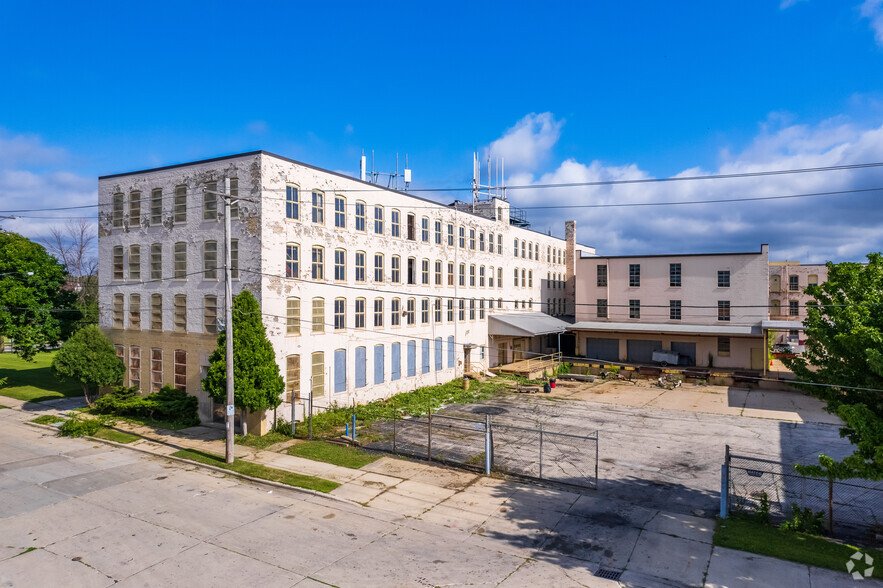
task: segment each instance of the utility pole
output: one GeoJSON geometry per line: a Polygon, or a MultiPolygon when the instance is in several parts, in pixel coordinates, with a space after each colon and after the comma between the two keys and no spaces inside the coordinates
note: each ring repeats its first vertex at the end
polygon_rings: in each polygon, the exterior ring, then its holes
{"type": "Polygon", "coordinates": [[[226,386],[226,453],[226,463],[234,463],[234,381],[233,358],[233,322],[232,313],[231,230],[230,212],[231,208],[231,199],[229,195],[222,195],[224,202],[225,246],[225,304],[226,340],[226,375],[227,379],[226,386]]]}

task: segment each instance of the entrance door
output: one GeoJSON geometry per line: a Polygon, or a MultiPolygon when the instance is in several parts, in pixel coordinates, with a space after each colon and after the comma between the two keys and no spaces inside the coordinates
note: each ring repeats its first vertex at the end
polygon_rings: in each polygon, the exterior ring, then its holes
{"type": "Polygon", "coordinates": [[[750,359],[751,369],[761,371],[764,367],[765,358],[764,357],[762,348],[750,348],[750,359]]]}
{"type": "Polygon", "coordinates": [[[499,365],[504,365],[509,363],[509,346],[507,342],[500,342],[498,349],[499,358],[498,359],[499,365]]]}
{"type": "Polygon", "coordinates": [[[522,340],[518,340],[513,342],[514,360],[515,362],[523,360],[523,353],[524,349],[522,340]]]}

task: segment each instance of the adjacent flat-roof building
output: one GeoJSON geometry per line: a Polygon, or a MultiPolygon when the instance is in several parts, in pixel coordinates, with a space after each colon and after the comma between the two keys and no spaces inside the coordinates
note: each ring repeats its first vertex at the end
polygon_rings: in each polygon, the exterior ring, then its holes
{"type": "Polygon", "coordinates": [[[212,191],[243,198],[231,212],[234,295],[245,288],[254,293],[286,383],[285,401],[278,414],[288,414],[294,401],[298,419],[310,397],[314,407],[362,402],[453,379],[468,369],[480,370],[496,365],[519,348],[524,352],[543,347],[541,334],[560,327],[528,321],[535,333],[508,330],[504,323],[489,327],[489,316],[538,314],[540,322],[573,312],[574,260],[595,250],[576,244],[573,224],[568,226],[567,241],[511,224],[509,202],[494,198],[474,214],[467,206],[448,206],[261,151],[99,178],[99,250],[100,322],[128,366],[125,383],[149,392],[169,383],[199,397],[200,417],[205,420],[222,419],[221,410],[200,388],[210,353],[215,348],[219,318],[223,318],[225,241],[222,202],[212,191]]]}
{"type": "Polygon", "coordinates": [[[678,352],[680,365],[712,366],[726,368],[763,369],[766,358],[762,323],[767,317],[768,291],[768,245],[762,245],[759,251],[743,253],[586,257],[576,259],[575,276],[576,322],[570,327],[576,335],[576,354],[598,360],[652,364],[654,351],[678,352]]]}
{"type": "Polygon", "coordinates": [[[821,284],[827,280],[828,269],[825,264],[804,264],[794,261],[769,262],[769,317],[771,321],[776,321],[783,325],[787,322],[792,323],[790,328],[782,328],[776,331],[775,342],[791,342],[797,344],[803,344],[802,322],[806,317],[806,303],[813,299],[804,292],[807,286],[821,284]]]}

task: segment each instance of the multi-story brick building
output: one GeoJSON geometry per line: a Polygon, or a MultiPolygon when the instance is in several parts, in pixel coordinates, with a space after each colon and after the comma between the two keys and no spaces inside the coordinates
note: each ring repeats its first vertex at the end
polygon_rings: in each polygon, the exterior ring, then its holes
{"type": "Polygon", "coordinates": [[[800,324],[806,317],[806,303],[813,299],[804,293],[805,289],[810,285],[817,285],[826,281],[828,269],[825,264],[804,264],[794,261],[769,262],[769,318],[773,321],[778,321],[782,324],[786,321],[793,323],[794,328],[777,330],[775,342],[791,342],[795,344],[802,344],[804,337],[800,324]]]}
{"type": "MultiPolygon", "coordinates": [[[[221,411],[201,389],[201,380],[216,342],[219,317],[223,319],[225,238],[221,199],[212,192],[231,194],[242,199],[231,212],[234,294],[248,288],[259,300],[268,334],[286,382],[286,396],[279,413],[288,415],[294,400],[298,412],[309,397],[316,407],[365,401],[462,376],[467,360],[485,368],[510,359],[508,349],[518,344],[507,330],[496,338],[488,317],[532,313],[563,315],[573,312],[573,259],[594,250],[576,244],[572,224],[567,241],[511,224],[509,202],[497,198],[480,206],[445,205],[260,151],[99,178],[99,237],[100,321],[128,365],[126,383],[148,391],[170,383],[200,398],[200,417],[209,421],[221,411]]],[[[520,342],[522,354],[543,346],[540,336],[520,342]]]]}
{"type": "Polygon", "coordinates": [[[576,260],[575,276],[576,323],[570,327],[576,334],[576,354],[595,359],[641,363],[652,363],[654,350],[679,352],[681,365],[763,369],[766,360],[763,321],[767,319],[768,287],[768,245],[762,245],[760,251],[748,253],[584,257],[576,260]]]}

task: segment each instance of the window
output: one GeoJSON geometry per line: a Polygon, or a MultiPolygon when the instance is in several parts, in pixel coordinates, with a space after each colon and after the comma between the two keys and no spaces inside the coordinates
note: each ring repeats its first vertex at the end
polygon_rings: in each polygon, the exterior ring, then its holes
{"type": "Polygon", "coordinates": [[[416,302],[414,298],[408,298],[406,304],[406,313],[405,311],[406,322],[408,326],[413,326],[416,322],[416,302]]]}
{"type": "Polygon", "coordinates": [[[204,279],[217,280],[217,260],[217,241],[207,241],[204,243],[203,258],[203,267],[204,265],[203,275],[204,279]]]}
{"type": "Polygon", "coordinates": [[[396,327],[400,326],[401,322],[401,302],[399,298],[393,298],[391,301],[391,305],[390,324],[392,327],[396,327]]]}
{"type": "Polygon", "coordinates": [[[789,316],[793,316],[794,317],[799,316],[799,305],[798,301],[789,301],[789,316]]]}
{"type": "Polygon", "coordinates": [[[384,382],[385,372],[384,368],[385,360],[384,356],[385,354],[385,348],[383,344],[379,344],[374,346],[374,384],[380,384],[384,382]]]}
{"type": "Polygon", "coordinates": [[[311,398],[321,397],[325,395],[325,379],[324,356],[324,352],[313,352],[311,356],[311,398]]]}
{"type": "Polygon", "coordinates": [[[334,330],[342,330],[346,328],[346,300],[343,298],[336,298],[334,301],[334,307],[333,311],[334,315],[334,330]]]}
{"type": "Polygon", "coordinates": [[[180,294],[174,296],[174,322],[173,324],[175,332],[186,332],[187,328],[187,318],[186,295],[180,294]]]}
{"type": "Polygon", "coordinates": [[[465,320],[465,302],[462,298],[458,302],[458,320],[462,322],[463,321],[465,320]]]}
{"type": "Polygon", "coordinates": [[[312,257],[311,274],[313,280],[324,280],[324,249],[319,246],[312,246],[312,257]]]}
{"type": "Polygon", "coordinates": [[[640,300],[630,299],[629,302],[629,318],[634,319],[640,319],[640,300]]]}
{"type": "Polygon", "coordinates": [[[416,229],[415,225],[416,221],[416,218],[414,214],[407,214],[407,239],[412,241],[416,241],[416,229]]]}
{"type": "Polygon", "coordinates": [[[454,247],[454,228],[453,224],[447,223],[447,247],[454,247]]]}
{"type": "Polygon", "coordinates": [[[718,337],[717,341],[718,353],[719,356],[730,356],[730,337],[718,337]]]}
{"type": "Polygon", "coordinates": [[[313,223],[320,224],[324,224],[324,193],[317,191],[312,191],[312,200],[311,219],[313,223]]]}
{"type": "Polygon", "coordinates": [[[416,261],[414,257],[409,257],[407,261],[408,264],[407,269],[407,283],[412,285],[416,283],[416,261]]]}
{"type": "Polygon", "coordinates": [[[529,270],[528,273],[528,287],[532,288],[533,286],[533,279],[532,270],[529,270]]]}
{"type": "Polygon", "coordinates": [[[150,280],[158,280],[162,279],[162,243],[155,243],[151,245],[150,254],[150,280]]]}
{"type": "Polygon", "coordinates": [[[526,258],[526,242],[522,240],[521,245],[521,256],[522,258],[526,258]]]}
{"type": "Polygon", "coordinates": [[[519,279],[519,269],[517,268],[513,268],[514,283],[513,284],[514,287],[518,287],[519,279]]]}
{"type": "Polygon", "coordinates": [[[299,187],[292,185],[286,185],[286,218],[295,220],[299,219],[299,187]]]}
{"type": "Polygon", "coordinates": [[[476,285],[476,266],[472,263],[469,268],[469,286],[471,287],[475,287],[476,285]]]}
{"type": "Polygon", "coordinates": [[[469,320],[474,321],[476,317],[476,301],[474,298],[470,300],[469,311],[469,320]]]}
{"type": "Polygon", "coordinates": [[[366,267],[365,252],[361,251],[357,251],[355,255],[355,282],[366,282],[366,267]]]}
{"type": "Polygon", "coordinates": [[[470,250],[475,251],[476,247],[476,233],[475,229],[470,229],[469,236],[469,246],[470,250]]]}
{"type": "Polygon", "coordinates": [[[770,304],[770,314],[775,316],[780,315],[781,311],[781,305],[779,300],[772,300],[770,304]]]}
{"type": "Polygon", "coordinates": [[[141,281],[140,245],[131,245],[129,248],[129,257],[128,261],[129,269],[129,281],[141,281]]]}
{"type": "Polygon", "coordinates": [[[670,300],[670,320],[681,320],[682,316],[681,313],[681,300],[670,300]]]}
{"type": "Polygon", "coordinates": [[[455,368],[455,350],[454,337],[450,335],[447,340],[448,360],[448,368],[455,368]]]}
{"type": "Polygon", "coordinates": [[[354,325],[356,329],[364,329],[366,325],[366,300],[363,298],[356,298],[355,303],[355,323],[354,325]]]}
{"type": "Polygon", "coordinates": [[[597,287],[605,287],[608,285],[607,278],[607,265],[598,265],[596,269],[597,273],[597,287]]]}
{"type": "Polygon", "coordinates": [[[459,280],[458,282],[460,287],[465,287],[466,283],[466,267],[465,263],[460,263],[459,268],[459,280]]]}
{"type": "Polygon", "coordinates": [[[522,268],[521,271],[521,287],[526,287],[526,272],[524,268],[522,268]]]}
{"type": "Polygon", "coordinates": [[[596,314],[598,318],[608,318],[608,304],[607,299],[597,299],[596,314]]]}
{"type": "Polygon", "coordinates": [[[187,187],[182,185],[175,188],[173,223],[186,223],[187,219],[187,187]]]}
{"type": "Polygon", "coordinates": [[[498,234],[497,237],[497,253],[498,255],[502,255],[502,244],[503,238],[502,234],[498,234]]]}
{"type": "Polygon", "coordinates": [[[454,262],[447,262],[447,286],[453,286],[455,278],[454,273],[454,262]]]}
{"type": "Polygon", "coordinates": [[[238,258],[238,239],[231,239],[231,249],[230,253],[231,261],[231,279],[239,279],[238,258]]]}
{"type": "Polygon", "coordinates": [[[140,361],[141,357],[140,352],[140,347],[136,346],[131,346],[129,350],[129,385],[140,389],[141,371],[141,366],[140,361]]]}
{"type": "Polygon", "coordinates": [[[427,338],[421,341],[421,373],[425,374],[430,371],[430,342],[427,338]]]}
{"type": "Polygon", "coordinates": [[[424,297],[421,301],[421,324],[429,324],[430,320],[429,319],[429,299],[424,297]]]}
{"type": "Polygon", "coordinates": [[[516,237],[516,239],[514,239],[513,253],[514,257],[518,257],[519,255],[519,241],[516,237]]]}
{"type": "Polygon", "coordinates": [[[384,311],[384,302],[382,298],[374,298],[374,327],[383,327],[384,323],[383,317],[384,311]]]}
{"type": "Polygon", "coordinates": [[[730,321],[730,301],[718,301],[718,321],[730,321]]]}
{"type": "Polygon", "coordinates": [[[312,332],[317,333],[325,333],[325,321],[324,298],[318,297],[312,298],[312,332]]]}
{"type": "Polygon", "coordinates": [[[730,270],[720,270],[717,272],[718,276],[718,287],[725,288],[730,287],[730,270]]]}
{"type": "Polygon", "coordinates": [[[134,191],[130,193],[129,210],[129,224],[134,227],[141,227],[141,191],[134,191]]]}
{"type": "Polygon", "coordinates": [[[112,315],[113,328],[122,329],[124,325],[124,294],[118,293],[113,295],[113,308],[112,315]]]}
{"type": "Polygon", "coordinates": [[[301,331],[300,328],[300,320],[301,308],[300,299],[296,297],[288,297],[286,307],[286,335],[299,335],[301,331]]]}
{"type": "Polygon", "coordinates": [[[435,244],[440,245],[442,244],[442,225],[441,221],[434,221],[434,232],[435,244]]]}
{"type": "Polygon", "coordinates": [[[384,215],[382,206],[374,206],[374,233],[382,235],[384,231],[384,215]]]}
{"type": "MultiPolygon", "coordinates": [[[[238,178],[229,178],[229,196],[234,199],[239,197],[238,190],[238,178]]],[[[236,200],[232,200],[230,207],[230,215],[231,219],[238,218],[240,217],[239,202],[236,200]]]]}
{"type": "Polygon", "coordinates": [[[493,266],[492,265],[489,269],[488,274],[488,287],[493,289],[494,285],[494,281],[495,271],[493,266]]]}
{"type": "Polygon", "coordinates": [[[502,289],[503,285],[503,269],[504,268],[501,267],[497,268],[497,287],[502,289]]]}
{"type": "Polygon", "coordinates": [[[400,210],[391,210],[391,237],[400,237],[401,235],[400,210]]]}
{"type": "Polygon", "coordinates": [[[112,226],[115,228],[122,228],[124,224],[124,214],[125,196],[121,193],[117,193],[113,195],[112,206],[113,206],[112,213],[112,226]]]}
{"type": "Polygon", "coordinates": [[[183,280],[187,280],[187,244],[183,242],[178,242],[174,244],[174,279],[183,280]]]}
{"type": "Polygon", "coordinates": [[[290,355],[286,357],[286,376],[285,389],[287,398],[292,404],[300,399],[300,355],[290,355]]]}
{"type": "Polygon", "coordinates": [[[421,241],[425,243],[429,242],[429,217],[421,217],[421,241]]]}
{"type": "Polygon", "coordinates": [[[186,360],[187,354],[185,350],[174,350],[174,386],[177,390],[186,391],[186,360]]]}
{"type": "Polygon", "coordinates": [[[407,342],[407,377],[414,377],[416,374],[416,341],[411,340],[407,342]]]}
{"type": "Polygon", "coordinates": [[[218,209],[217,182],[206,182],[203,197],[203,221],[218,221],[218,209]]]}
{"type": "Polygon", "coordinates": [[[441,286],[443,281],[442,272],[442,263],[440,260],[436,260],[434,264],[434,285],[441,286]]]}
{"type": "Polygon", "coordinates": [[[339,228],[346,228],[346,202],[344,197],[336,195],[335,200],[334,227],[339,228]]]}
{"type": "Polygon", "coordinates": [[[454,321],[454,299],[447,299],[447,321],[450,323],[454,321]]]}
{"type": "Polygon", "coordinates": [[[458,229],[458,244],[460,249],[465,249],[465,227],[461,226],[458,229]]]}
{"type": "Polygon", "coordinates": [[[789,291],[799,291],[799,277],[796,275],[789,275],[789,291]]]}
{"type": "Polygon", "coordinates": [[[161,294],[151,294],[151,321],[150,326],[151,330],[161,331],[163,329],[162,296],[161,294]]]}
{"type": "Polygon", "coordinates": [[[485,266],[480,266],[479,269],[479,286],[481,287],[485,287],[486,277],[486,270],[485,266]]]}
{"type": "Polygon", "coordinates": [[[163,195],[161,189],[155,189],[151,191],[150,212],[150,226],[161,226],[162,222],[163,195]]]}
{"type": "Polygon", "coordinates": [[[629,287],[640,287],[640,264],[629,264],[629,287]]]}
{"type": "Polygon", "coordinates": [[[401,258],[398,256],[391,256],[391,281],[397,284],[401,282],[401,258]]]}
{"type": "Polygon", "coordinates": [[[375,253],[374,260],[374,281],[377,283],[382,283],[384,280],[384,258],[383,254],[379,253],[375,253]]]}
{"type": "Polygon", "coordinates": [[[391,346],[391,380],[395,381],[401,378],[401,343],[393,343],[391,346]]]}
{"type": "Polygon", "coordinates": [[[334,277],[335,281],[346,281],[346,251],[343,249],[336,249],[334,253],[334,277]]]}
{"type": "Polygon", "coordinates": [[[533,243],[531,242],[529,243],[528,244],[528,259],[531,260],[533,259],[533,243]]]}
{"type": "Polygon", "coordinates": [[[366,372],[367,368],[367,360],[366,347],[360,346],[355,348],[355,388],[361,388],[367,386],[367,376],[366,372]]]}
{"type": "Polygon", "coordinates": [[[163,384],[163,352],[161,348],[151,348],[150,380],[151,392],[155,392],[159,391],[163,384]]]}
{"type": "Polygon", "coordinates": [[[479,319],[483,320],[484,318],[485,320],[485,301],[483,298],[479,300],[479,319]]]}
{"type": "Polygon", "coordinates": [[[494,235],[493,233],[489,233],[487,239],[488,246],[487,247],[489,253],[492,254],[494,253],[494,235]]]}
{"type": "Polygon", "coordinates": [[[817,285],[818,283],[818,275],[812,274],[811,274],[807,276],[807,281],[808,285],[817,285]]]}
{"type": "Polygon", "coordinates": [[[442,298],[436,298],[434,302],[434,319],[435,323],[440,324],[442,321],[442,298]]]}
{"type": "Polygon", "coordinates": [[[434,354],[435,358],[434,363],[434,367],[435,371],[439,371],[443,369],[443,345],[441,336],[434,339],[434,354]]]}
{"type": "Polygon", "coordinates": [[[681,287],[681,263],[670,263],[670,287],[681,287]]]}
{"type": "Polygon", "coordinates": [[[218,308],[217,303],[217,297],[213,295],[206,295],[204,298],[203,311],[204,333],[213,334],[217,333],[217,312],[218,308]]]}
{"type": "Polygon", "coordinates": [[[299,278],[299,244],[295,243],[286,243],[286,278],[299,278]]]}
{"type": "Polygon", "coordinates": [[[124,280],[124,248],[121,246],[114,246],[113,251],[113,280],[124,280]]]}
{"type": "Polygon", "coordinates": [[[129,294],[129,328],[133,330],[141,330],[141,298],[140,294],[129,294]]]}
{"type": "Polygon", "coordinates": [[[366,230],[366,204],[363,202],[357,201],[355,207],[355,227],[356,231],[365,232],[366,230]]]}
{"type": "Polygon", "coordinates": [[[429,267],[429,263],[430,263],[428,259],[423,259],[421,262],[421,283],[424,285],[430,285],[429,267]]]}

